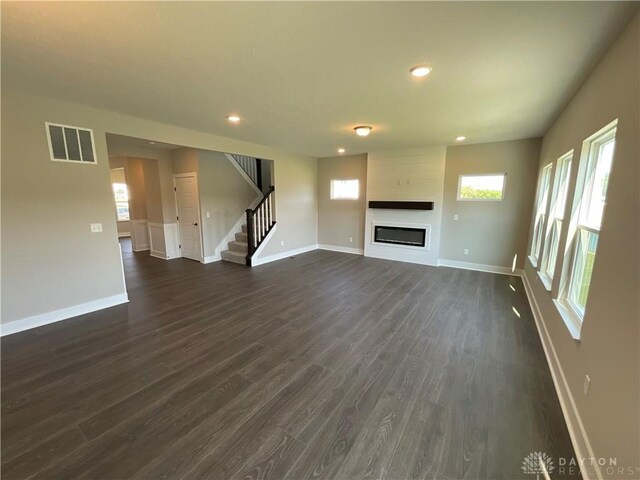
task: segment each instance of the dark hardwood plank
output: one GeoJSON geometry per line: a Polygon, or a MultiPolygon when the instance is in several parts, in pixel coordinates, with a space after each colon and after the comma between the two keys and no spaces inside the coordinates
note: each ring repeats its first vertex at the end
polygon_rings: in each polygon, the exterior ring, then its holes
{"type": "Polygon", "coordinates": [[[324,251],[316,251],[251,269],[222,262],[206,265],[182,259],[165,261],[129,251],[125,240],[123,256],[130,303],[1,339],[2,478],[165,478],[265,478],[434,478],[519,479],[522,457],[532,451],[543,451],[555,457],[574,454],[520,278],[462,270],[421,266],[324,251]]]}

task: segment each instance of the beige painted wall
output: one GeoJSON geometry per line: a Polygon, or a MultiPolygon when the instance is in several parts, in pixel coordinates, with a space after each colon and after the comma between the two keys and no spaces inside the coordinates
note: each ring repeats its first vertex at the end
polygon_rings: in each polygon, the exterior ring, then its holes
{"type": "Polygon", "coordinates": [[[172,163],[172,170],[173,174],[190,173],[197,173],[199,168],[198,159],[198,150],[193,148],[185,148],[174,149],[171,153],[172,163]]]}
{"type": "MultiPolygon", "coordinates": [[[[638,14],[598,65],[544,137],[539,168],[557,159],[571,148],[575,149],[571,180],[574,185],[583,140],[618,117],[615,155],[609,182],[606,205],[580,341],[574,341],[552,302],[552,294],[546,291],[532,265],[527,259],[525,271],[566,378],[596,457],[617,457],[618,466],[640,468],[640,305],[637,298],[640,288],[640,190],[639,186],[640,172],[640,19],[638,14]],[[585,373],[591,377],[591,387],[587,397],[582,390],[585,373]]],[[[605,477],[621,478],[602,471],[605,477]]],[[[573,184],[567,198],[573,198],[573,184]]],[[[553,288],[557,291],[557,278],[553,288]]]]}
{"type": "Polygon", "coordinates": [[[3,82],[2,91],[2,323],[9,322],[125,293],[110,179],[106,136],[107,132],[208,150],[227,151],[274,160],[278,195],[278,229],[275,240],[264,249],[270,255],[315,244],[317,240],[316,190],[316,159],[270,147],[235,140],[107,111],[11,90],[3,82]],[[44,121],[93,128],[98,165],[81,165],[49,161],[44,121]],[[95,235],[90,232],[89,223],[103,223],[103,232],[95,235]]]}
{"type": "Polygon", "coordinates": [[[518,268],[523,268],[530,223],[530,219],[540,152],[540,139],[448,147],[446,156],[444,190],[444,199],[440,255],[441,259],[504,267],[511,267],[514,255],[518,255],[518,268]],[[507,173],[504,199],[500,202],[490,201],[482,202],[457,201],[458,177],[463,174],[487,174],[491,173],[507,173]],[[464,255],[464,249],[468,249],[470,254],[464,255]],[[457,213],[458,221],[453,219],[457,213]]]}
{"type": "Polygon", "coordinates": [[[129,198],[130,216],[131,220],[147,220],[147,207],[144,168],[143,159],[131,158],[127,157],[125,160],[125,174],[129,191],[129,198]]]}
{"type": "Polygon", "coordinates": [[[153,159],[139,159],[142,161],[145,190],[145,202],[148,222],[159,223],[163,223],[162,199],[159,168],[157,160],[153,159]]]}
{"type": "MultiPolygon", "coordinates": [[[[222,153],[199,150],[197,154],[198,168],[198,179],[202,220],[203,247],[204,257],[210,257],[220,253],[215,250],[246,211],[258,197],[255,191],[222,153]],[[211,215],[207,218],[207,212],[211,215]]],[[[226,243],[220,250],[228,249],[226,243]]]]}
{"type": "Polygon", "coordinates": [[[107,134],[107,147],[109,154],[110,162],[113,168],[114,158],[118,158],[131,157],[156,160],[158,169],[162,205],[163,223],[175,223],[175,206],[173,188],[173,174],[172,153],[169,149],[147,148],[125,144],[112,136],[107,134]]]}
{"type": "Polygon", "coordinates": [[[366,206],[367,154],[324,158],[318,160],[318,244],[364,250],[364,229],[366,206]],[[330,183],[332,179],[358,179],[360,184],[360,196],[358,200],[330,200],[330,183]]]}
{"type": "Polygon", "coordinates": [[[315,246],[317,241],[317,160],[313,159],[303,161],[297,160],[293,157],[274,158],[275,198],[277,229],[270,241],[256,257],[260,259],[288,251],[315,246]]]}

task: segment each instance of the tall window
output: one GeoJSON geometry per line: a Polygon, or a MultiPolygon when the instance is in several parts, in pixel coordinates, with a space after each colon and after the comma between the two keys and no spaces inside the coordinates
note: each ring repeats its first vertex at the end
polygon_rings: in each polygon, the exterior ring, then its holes
{"type": "Polygon", "coordinates": [[[561,287],[560,302],[572,312],[571,316],[579,321],[575,326],[579,329],[586,307],[605,203],[609,177],[614,155],[616,128],[615,122],[585,141],[582,151],[587,153],[581,160],[579,177],[574,200],[574,206],[567,244],[565,261],[568,267],[561,287]]]}
{"type": "Polygon", "coordinates": [[[336,199],[355,200],[359,198],[359,180],[355,179],[351,180],[341,180],[335,179],[331,180],[330,189],[330,199],[336,199]]]}
{"type": "Polygon", "coordinates": [[[128,192],[126,183],[112,183],[116,205],[117,219],[119,221],[125,221],[130,220],[128,197],[128,192]]]}
{"type": "Polygon", "coordinates": [[[536,202],[536,211],[533,236],[530,256],[534,264],[537,265],[539,259],[542,242],[544,225],[546,214],[546,209],[548,198],[552,164],[548,164],[543,169],[540,181],[540,185],[536,202]]]}
{"type": "Polygon", "coordinates": [[[573,150],[563,156],[557,161],[556,174],[552,195],[551,205],[549,214],[550,218],[548,223],[545,243],[540,272],[543,278],[547,283],[547,289],[551,287],[550,283],[554,277],[556,262],[566,203],[570,173],[573,155],[573,150]]]}

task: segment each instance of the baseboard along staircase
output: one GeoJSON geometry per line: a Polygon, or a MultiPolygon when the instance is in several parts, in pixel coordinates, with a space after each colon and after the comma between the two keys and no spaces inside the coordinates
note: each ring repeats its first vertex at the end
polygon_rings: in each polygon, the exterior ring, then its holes
{"type": "MultiPolygon", "coordinates": [[[[247,266],[252,266],[252,257],[276,224],[274,206],[274,198],[275,186],[270,186],[256,207],[245,210],[246,219],[239,232],[235,233],[235,240],[228,243],[228,249],[221,252],[221,260],[247,266]]],[[[260,159],[236,155],[231,155],[257,187],[262,190],[260,179],[260,159]]]]}

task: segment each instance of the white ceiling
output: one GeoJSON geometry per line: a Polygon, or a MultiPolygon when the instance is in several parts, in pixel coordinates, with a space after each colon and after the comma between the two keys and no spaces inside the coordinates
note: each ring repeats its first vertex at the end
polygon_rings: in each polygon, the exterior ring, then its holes
{"type": "Polygon", "coordinates": [[[2,81],[14,87],[171,124],[317,156],[332,156],[340,145],[352,153],[452,143],[456,135],[466,135],[468,144],[540,136],[636,10],[639,4],[616,2],[411,2],[407,3],[315,2],[145,2],[53,3],[2,2],[2,81]],[[428,62],[435,69],[429,77],[418,81],[407,74],[410,66],[428,62]],[[358,123],[375,126],[369,138],[357,138],[351,128],[358,123]],[[237,112],[244,118],[240,125],[228,125],[224,116],[237,112]]]}

